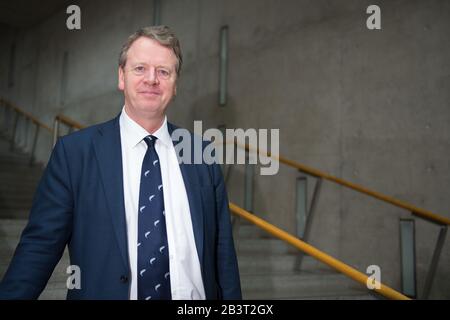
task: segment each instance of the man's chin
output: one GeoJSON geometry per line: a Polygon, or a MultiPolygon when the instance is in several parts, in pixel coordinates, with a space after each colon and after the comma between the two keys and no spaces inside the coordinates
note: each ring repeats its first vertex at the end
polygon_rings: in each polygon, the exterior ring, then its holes
{"type": "Polygon", "coordinates": [[[164,112],[164,108],[160,105],[148,104],[143,104],[145,105],[141,105],[139,109],[144,113],[150,115],[156,115],[161,114],[161,116],[164,112]]]}

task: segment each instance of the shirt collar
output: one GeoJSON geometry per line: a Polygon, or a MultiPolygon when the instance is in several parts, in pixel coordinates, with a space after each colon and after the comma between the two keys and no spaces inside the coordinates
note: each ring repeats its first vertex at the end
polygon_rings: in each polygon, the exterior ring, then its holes
{"type": "MultiPolygon", "coordinates": [[[[123,134],[124,134],[125,142],[129,147],[133,148],[139,144],[146,136],[151,134],[145,129],[128,116],[125,110],[125,107],[123,107],[120,117],[120,127],[123,134]]],[[[163,145],[168,146],[173,144],[171,137],[168,130],[167,119],[165,115],[163,123],[152,135],[158,138],[158,139],[163,145]]]]}

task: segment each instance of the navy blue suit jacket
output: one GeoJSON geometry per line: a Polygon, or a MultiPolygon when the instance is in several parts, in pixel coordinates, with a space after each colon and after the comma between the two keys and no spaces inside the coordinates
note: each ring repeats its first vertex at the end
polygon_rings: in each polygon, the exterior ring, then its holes
{"type": "MultiPolygon", "coordinates": [[[[81,273],[81,289],[68,290],[67,299],[128,299],[131,279],[128,252],[123,187],[122,162],[119,117],[107,122],[93,126],[61,138],[56,144],[35,195],[29,221],[23,232],[10,265],[0,285],[0,298],[19,299],[36,299],[44,289],[67,244],[72,265],[80,266],[81,273]]],[[[203,164],[180,164],[189,202],[195,240],[207,299],[241,299],[241,292],[237,261],[232,236],[227,196],[223,178],[219,166],[203,164]]],[[[176,127],[168,124],[170,134],[176,127]]]]}

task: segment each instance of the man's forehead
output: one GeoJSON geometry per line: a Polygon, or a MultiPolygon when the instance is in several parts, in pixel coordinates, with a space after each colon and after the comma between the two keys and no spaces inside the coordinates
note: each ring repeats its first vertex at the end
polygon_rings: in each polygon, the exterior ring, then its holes
{"type": "Polygon", "coordinates": [[[177,59],[172,49],[166,47],[160,44],[155,40],[144,37],[140,37],[131,45],[128,51],[127,57],[131,62],[136,63],[155,63],[176,64],[177,59]]]}

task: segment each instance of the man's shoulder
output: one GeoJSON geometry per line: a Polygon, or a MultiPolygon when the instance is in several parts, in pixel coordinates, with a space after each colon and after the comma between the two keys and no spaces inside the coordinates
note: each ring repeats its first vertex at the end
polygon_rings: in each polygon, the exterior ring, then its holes
{"type": "Polygon", "coordinates": [[[100,134],[101,135],[115,129],[116,126],[118,126],[118,119],[117,117],[110,120],[97,124],[86,127],[62,137],[60,138],[67,142],[73,142],[82,141],[86,139],[90,139],[95,136],[100,134]]]}

